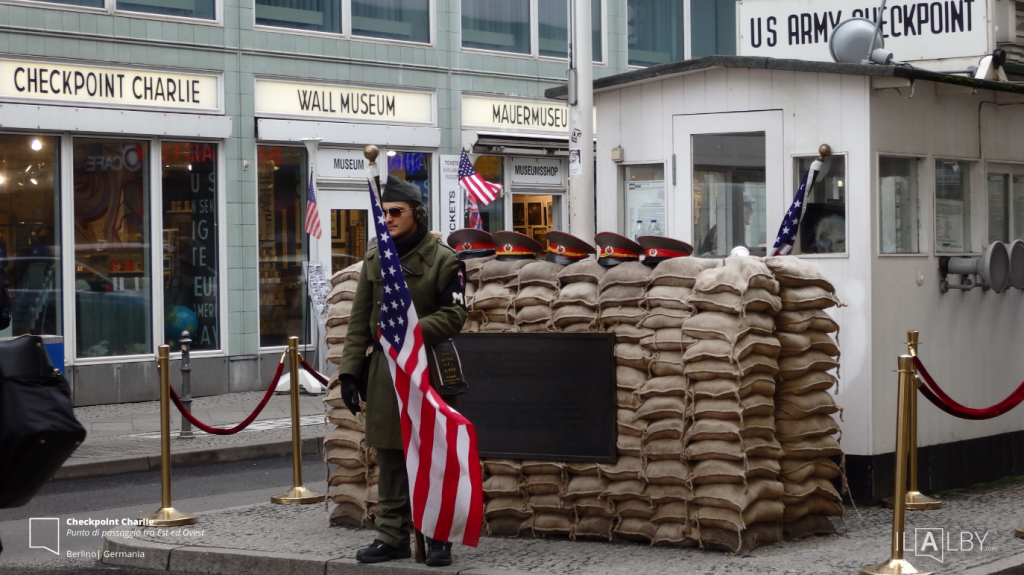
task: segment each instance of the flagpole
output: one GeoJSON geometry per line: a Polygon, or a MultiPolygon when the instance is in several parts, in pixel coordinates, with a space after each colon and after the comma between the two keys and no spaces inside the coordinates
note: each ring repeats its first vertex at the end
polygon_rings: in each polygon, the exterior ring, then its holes
{"type": "MultiPolygon", "coordinates": [[[[304,224],[305,237],[306,241],[304,275],[303,282],[305,283],[303,323],[303,338],[305,342],[305,348],[308,354],[312,343],[315,360],[312,364],[319,372],[321,368],[322,354],[320,353],[319,332],[317,331],[316,337],[312,337],[311,330],[314,321],[312,316],[309,271],[313,246],[309,231],[304,224]]],[[[307,150],[308,164],[308,180],[306,188],[308,194],[309,187],[313,189],[314,198],[316,195],[315,174],[317,150],[322,138],[313,137],[301,139],[307,150]]],[[[291,382],[291,385],[297,385],[299,382],[291,382]]]]}

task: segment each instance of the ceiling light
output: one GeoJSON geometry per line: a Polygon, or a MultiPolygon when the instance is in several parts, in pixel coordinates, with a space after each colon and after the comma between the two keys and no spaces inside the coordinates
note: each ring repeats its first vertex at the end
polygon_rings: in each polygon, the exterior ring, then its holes
{"type": "Polygon", "coordinates": [[[192,165],[190,164],[187,166],[189,171],[192,171],[192,165]]]}
{"type": "Polygon", "coordinates": [[[839,180],[837,184],[838,187],[843,187],[843,183],[842,180],[839,180]]]}
{"type": "Polygon", "coordinates": [[[32,166],[31,164],[27,166],[25,170],[25,173],[27,173],[31,170],[32,166]]]}
{"type": "Polygon", "coordinates": [[[397,155],[397,152],[393,150],[389,150],[387,153],[388,158],[389,157],[393,157],[397,155]]]}
{"type": "Polygon", "coordinates": [[[0,176],[0,184],[3,184],[5,182],[5,178],[2,176],[0,176]]]}
{"type": "Polygon", "coordinates": [[[38,151],[42,149],[42,144],[40,140],[38,139],[33,139],[31,143],[31,147],[33,151],[38,151]]]}
{"type": "Polygon", "coordinates": [[[34,185],[38,185],[38,183],[36,179],[34,178],[30,178],[30,182],[34,185]]]}

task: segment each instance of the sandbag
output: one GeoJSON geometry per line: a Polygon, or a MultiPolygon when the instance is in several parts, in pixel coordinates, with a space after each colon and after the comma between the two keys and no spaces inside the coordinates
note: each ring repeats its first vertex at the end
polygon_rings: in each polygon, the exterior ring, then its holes
{"type": "Polygon", "coordinates": [[[679,352],[687,350],[692,344],[696,342],[693,338],[682,333],[681,328],[662,328],[654,330],[652,334],[647,336],[640,340],[640,346],[650,351],[674,351],[679,352]]]}
{"type": "MultiPolygon", "coordinates": [[[[619,456],[618,460],[613,464],[599,464],[602,475],[615,482],[627,482],[631,480],[638,480],[643,469],[641,458],[632,456],[619,456]]],[[[606,490],[606,494],[611,487],[607,486],[606,490]]],[[[637,493],[642,492],[642,487],[637,493]]]]}
{"type": "Polygon", "coordinates": [[[670,258],[658,263],[651,274],[649,282],[651,286],[672,286],[693,288],[700,273],[706,270],[719,267],[723,261],[718,259],[691,257],[682,257],[678,258],[670,258]]]}
{"type": "Polygon", "coordinates": [[[629,435],[638,437],[642,437],[645,431],[648,426],[646,420],[637,420],[635,416],[635,411],[627,409],[617,409],[617,432],[621,435],[629,435]]]}
{"type": "Polygon", "coordinates": [[[739,400],[731,399],[703,399],[695,401],[692,413],[692,417],[696,420],[709,419],[720,419],[744,421],[748,418],[759,416],[771,416],[776,408],[773,397],[751,394],[739,400]]]}
{"type": "Polygon", "coordinates": [[[518,310],[515,317],[515,324],[546,324],[551,318],[551,308],[545,305],[532,305],[518,310]]]}
{"type": "Polygon", "coordinates": [[[629,456],[640,456],[642,447],[641,440],[639,437],[628,435],[617,435],[616,447],[619,454],[629,456]]]}
{"type": "Polygon", "coordinates": [[[488,500],[485,506],[484,515],[487,519],[499,517],[515,517],[521,519],[525,519],[531,516],[531,512],[527,510],[526,502],[522,496],[517,497],[494,497],[488,500]]]}
{"type": "Polygon", "coordinates": [[[601,279],[609,269],[601,265],[596,260],[588,259],[566,266],[557,273],[557,278],[564,289],[567,284],[578,283],[589,283],[598,284],[601,279]]]}
{"type": "Polygon", "coordinates": [[[558,274],[563,270],[563,266],[552,262],[544,261],[534,261],[522,267],[519,271],[519,285],[521,289],[530,286],[540,286],[554,290],[559,284],[558,274]]]}
{"type": "Polygon", "coordinates": [[[680,329],[687,318],[691,317],[692,312],[688,310],[681,310],[661,307],[651,309],[643,319],[640,327],[656,330],[669,328],[674,329],[680,329]]]}
{"type": "Polygon", "coordinates": [[[686,459],[693,461],[699,461],[711,459],[719,459],[735,461],[742,461],[746,458],[757,457],[781,459],[786,453],[776,440],[756,437],[745,439],[741,442],[737,441],[706,440],[692,442],[687,445],[684,452],[686,459]]]}
{"type": "Polygon", "coordinates": [[[339,323],[333,327],[327,328],[324,338],[325,342],[329,347],[336,345],[343,344],[347,336],[348,327],[348,323],[339,323]]]}
{"type": "MultiPolygon", "coordinates": [[[[627,390],[631,392],[636,392],[640,390],[647,381],[646,368],[646,362],[642,360],[643,355],[641,350],[641,361],[633,361],[628,365],[622,365],[627,358],[620,358],[616,356],[617,362],[621,364],[616,366],[616,385],[618,389],[627,390]],[[634,366],[639,365],[643,367],[639,369],[634,366]]],[[[627,350],[623,349],[623,353],[634,353],[636,350],[631,349],[627,350]]],[[[620,345],[630,345],[628,344],[618,344],[615,351],[618,352],[620,345]]]]}
{"type": "Polygon", "coordinates": [[[642,382],[642,386],[639,390],[640,396],[645,399],[663,396],[678,396],[682,397],[687,395],[688,384],[686,378],[680,375],[671,375],[667,376],[658,376],[642,382]]]}
{"type": "Polygon", "coordinates": [[[344,483],[352,483],[363,484],[367,483],[366,467],[356,468],[343,467],[339,466],[332,469],[328,476],[328,486],[335,486],[344,483]]]}
{"type": "Polygon", "coordinates": [[[643,403],[638,395],[627,390],[617,389],[616,392],[616,398],[617,408],[636,411],[643,403]]]}
{"type": "Polygon", "coordinates": [[[780,501],[766,500],[762,499],[755,501],[741,512],[726,508],[709,506],[696,509],[697,522],[703,526],[738,532],[756,523],[778,523],[783,517],[785,507],[780,501]]]}
{"type": "Polygon", "coordinates": [[[776,391],[780,394],[786,394],[799,395],[815,391],[828,391],[835,387],[837,380],[835,376],[823,371],[809,371],[796,378],[783,381],[778,387],[776,391]]]}
{"type": "Polygon", "coordinates": [[[833,435],[840,432],[840,428],[837,422],[829,415],[816,414],[804,418],[792,420],[778,420],[776,424],[778,433],[777,437],[780,442],[796,442],[806,438],[824,435],[833,435]]]}
{"type": "Polygon", "coordinates": [[[590,462],[568,462],[565,464],[565,468],[570,474],[579,475],[600,475],[600,467],[598,463],[590,462]]]}
{"type": "Polygon", "coordinates": [[[552,535],[569,536],[572,527],[572,523],[568,515],[548,513],[541,513],[524,522],[522,529],[530,529],[534,535],[552,535]]]}
{"type": "Polygon", "coordinates": [[[683,355],[681,352],[661,351],[657,351],[650,360],[650,369],[653,374],[657,376],[679,376],[684,375],[683,355]]]}
{"type": "Polygon", "coordinates": [[[841,503],[842,499],[840,495],[830,481],[813,476],[809,476],[802,481],[797,483],[785,483],[782,498],[783,503],[787,505],[792,505],[799,504],[812,495],[825,498],[827,500],[841,503]]]}
{"type": "Polygon", "coordinates": [[[681,461],[683,452],[683,445],[681,439],[657,439],[641,443],[641,452],[644,458],[649,461],[653,461],[670,460],[681,461]]]}
{"type": "Polygon", "coordinates": [[[614,334],[618,343],[634,343],[639,344],[645,339],[653,334],[654,330],[644,328],[629,324],[616,324],[618,325],[609,326],[606,331],[614,334]]]}
{"type": "Polygon", "coordinates": [[[620,286],[645,287],[652,273],[651,268],[638,261],[630,261],[621,263],[609,269],[599,281],[599,286],[603,292],[608,286],[620,286]]]}
{"type": "Polygon", "coordinates": [[[660,524],[651,542],[652,546],[665,547],[693,548],[699,546],[700,542],[691,536],[690,529],[688,525],[680,523],[671,523],[668,522],[660,524]]]}
{"type": "Polygon", "coordinates": [[[765,258],[765,263],[781,286],[788,288],[793,287],[816,286],[834,294],[834,287],[821,273],[815,264],[808,260],[792,256],[777,256],[775,257],[765,258]]]}
{"type": "MultiPolygon", "coordinates": [[[[364,431],[362,415],[352,414],[347,407],[340,407],[334,406],[327,411],[327,417],[329,422],[335,425],[355,430],[360,432],[364,431]]],[[[340,399],[340,385],[332,389],[338,389],[338,394],[340,399]]]]}
{"type": "Polygon", "coordinates": [[[485,495],[492,498],[496,497],[515,496],[520,495],[520,478],[510,475],[493,475],[484,480],[482,486],[485,495]]]}
{"type": "Polygon", "coordinates": [[[353,301],[339,301],[338,303],[332,304],[329,308],[325,323],[328,328],[337,326],[348,323],[351,314],[353,301]]]}
{"type": "Polygon", "coordinates": [[[567,514],[571,513],[572,509],[566,502],[563,502],[562,496],[558,494],[548,494],[544,495],[534,495],[529,497],[527,501],[528,509],[535,513],[546,513],[567,514]]]}
{"type": "Polygon", "coordinates": [[[731,343],[735,343],[748,333],[755,333],[768,336],[772,335],[774,328],[774,323],[770,315],[752,312],[743,317],[736,315],[719,312],[702,312],[687,319],[682,326],[684,333],[696,339],[721,339],[731,343]]]}
{"type": "Polygon", "coordinates": [[[704,485],[742,484],[753,478],[762,478],[773,480],[780,476],[780,460],[765,458],[749,458],[746,463],[739,461],[732,461],[711,459],[697,462],[691,471],[690,479],[692,484],[699,486],[704,485]]]}
{"type": "Polygon", "coordinates": [[[779,297],[771,294],[766,290],[759,288],[749,288],[742,296],[730,292],[706,293],[695,291],[687,302],[696,309],[708,311],[715,311],[736,314],[744,314],[748,312],[763,312],[773,316],[781,310],[781,301],[779,297]]]}
{"type": "Polygon", "coordinates": [[[364,262],[360,261],[332,274],[330,281],[333,286],[346,281],[354,281],[359,279],[359,277],[363,263],[364,262]]]}
{"type": "Polygon", "coordinates": [[[653,517],[658,508],[654,507],[649,500],[635,499],[628,499],[617,502],[615,505],[616,514],[624,519],[633,518],[649,519],[653,517]]]}
{"type": "Polygon", "coordinates": [[[563,286],[551,306],[556,309],[568,305],[580,305],[592,308],[596,308],[598,304],[599,289],[595,283],[579,282],[563,285],[563,286]]]}
{"type": "Polygon", "coordinates": [[[329,464],[358,469],[365,468],[365,458],[361,450],[347,447],[334,447],[327,450],[327,461],[329,464]]]}
{"type": "Polygon", "coordinates": [[[844,514],[843,506],[839,502],[830,500],[824,497],[811,495],[799,503],[784,506],[784,512],[782,518],[782,523],[791,523],[804,517],[809,514],[815,514],[827,516],[840,516],[844,514]]]}
{"type": "Polygon", "coordinates": [[[582,497],[598,497],[604,493],[609,483],[609,481],[599,476],[574,476],[569,481],[563,496],[565,499],[570,500],[582,497]]]}
{"type": "Polygon", "coordinates": [[[515,305],[517,309],[529,306],[544,306],[550,308],[556,297],[556,292],[554,288],[536,285],[532,285],[527,287],[521,287],[520,291],[515,297],[515,305]]]}
{"type": "Polygon", "coordinates": [[[481,288],[475,294],[473,304],[474,310],[505,310],[511,307],[512,303],[513,295],[512,291],[500,283],[496,282],[483,283],[481,288]]]}
{"type": "Polygon", "coordinates": [[[521,470],[524,475],[560,474],[561,474],[565,467],[565,463],[556,461],[538,460],[524,460],[521,465],[521,470]]]}
{"type": "Polygon", "coordinates": [[[828,415],[836,412],[840,409],[829,392],[822,391],[814,391],[799,395],[775,395],[775,420],[799,420],[815,415],[828,415]]]}
{"type": "Polygon", "coordinates": [[[560,474],[538,474],[536,475],[528,475],[522,485],[522,491],[530,495],[560,494],[564,489],[564,483],[560,474]]]}
{"type": "Polygon", "coordinates": [[[552,323],[555,327],[562,328],[574,324],[591,324],[595,322],[597,318],[597,313],[593,308],[577,305],[566,305],[555,310],[552,319],[552,323]]]}
{"type": "Polygon", "coordinates": [[[778,375],[783,380],[794,379],[811,371],[829,371],[839,367],[839,363],[832,357],[820,351],[807,351],[797,356],[791,357],[783,357],[778,360],[778,375]]]}
{"type": "Polygon", "coordinates": [[[753,373],[763,373],[774,376],[778,371],[778,363],[776,359],[758,354],[750,354],[745,357],[736,361],[708,360],[689,362],[685,362],[683,373],[692,380],[705,380],[725,378],[738,379],[753,373]]]}
{"type": "Polygon", "coordinates": [[[687,485],[666,485],[649,483],[644,490],[644,496],[648,498],[657,505],[661,505],[673,502],[686,502],[692,499],[692,491],[687,485]]]}
{"type": "Polygon", "coordinates": [[[738,419],[704,418],[694,420],[687,430],[684,442],[709,440],[738,441],[757,437],[770,440],[776,437],[774,416],[752,416],[743,418],[742,425],[738,419]]]}
{"type": "Polygon", "coordinates": [[[532,518],[524,520],[514,517],[504,516],[486,520],[486,525],[487,533],[491,535],[504,536],[517,536],[524,530],[524,526],[528,523],[532,523],[532,518]]]}
{"type": "Polygon", "coordinates": [[[685,402],[683,398],[677,397],[655,397],[644,402],[636,411],[635,417],[638,419],[653,420],[671,418],[681,418],[685,413],[685,402]]]}
{"type": "Polygon", "coordinates": [[[610,306],[601,309],[600,314],[601,323],[606,326],[621,324],[638,325],[646,316],[647,312],[639,307],[610,306]]]}
{"type": "Polygon", "coordinates": [[[518,279],[519,270],[526,266],[537,262],[537,260],[526,259],[520,260],[510,260],[502,261],[495,259],[485,263],[481,268],[479,282],[486,287],[486,284],[492,282],[504,283],[514,279],[518,279]]]}
{"type": "Polygon", "coordinates": [[[362,528],[368,528],[372,527],[372,521],[368,521],[367,513],[365,509],[357,505],[345,502],[338,505],[333,509],[330,515],[329,520],[330,525],[339,527],[362,528]]]}
{"type": "Polygon", "coordinates": [[[608,541],[612,540],[612,530],[614,526],[614,522],[610,517],[590,516],[583,516],[573,526],[569,537],[575,539],[596,539],[608,541]]]}
{"type": "Polygon", "coordinates": [[[339,426],[328,433],[324,439],[324,445],[332,447],[345,447],[356,450],[360,450],[364,444],[364,433],[353,429],[339,426]]]}
{"type": "Polygon", "coordinates": [[[366,484],[354,483],[340,483],[328,489],[327,497],[333,502],[339,504],[348,503],[366,510],[368,500],[368,489],[366,484]]]}
{"type": "Polygon", "coordinates": [[[650,484],[663,485],[678,485],[687,486],[690,475],[690,471],[686,463],[678,459],[667,459],[663,460],[650,461],[645,468],[644,475],[650,484]]]}
{"type": "Polygon", "coordinates": [[[635,286],[611,285],[600,291],[598,302],[600,307],[618,306],[639,307],[641,302],[645,299],[645,291],[643,287],[635,286]]]}
{"type": "Polygon", "coordinates": [[[619,366],[626,366],[639,370],[646,371],[649,359],[642,348],[637,344],[620,343],[615,345],[614,350],[614,355],[616,362],[619,366]]]}
{"type": "Polygon", "coordinates": [[[662,419],[651,422],[647,427],[642,436],[642,444],[646,445],[650,441],[666,439],[681,441],[687,430],[687,422],[685,418],[681,419],[670,418],[668,419],[662,419]]]}
{"type": "Polygon", "coordinates": [[[686,287],[653,285],[646,291],[646,304],[648,308],[660,307],[689,311],[693,308],[687,301],[693,292],[691,288],[686,287]]]}
{"type": "Polygon", "coordinates": [[[739,381],[729,378],[693,381],[690,382],[690,390],[694,399],[713,398],[741,398],[751,394],[758,394],[768,396],[773,396],[777,388],[773,377],[764,373],[753,373],[742,377],[739,381]]]}
{"type": "MultiPolygon", "coordinates": [[[[608,486],[603,496],[608,499],[614,501],[633,499],[648,499],[643,495],[645,488],[646,482],[636,479],[620,480],[612,481],[608,486]]],[[[620,457],[620,461],[624,458],[620,457]]]]}
{"type": "Polygon", "coordinates": [[[630,517],[622,520],[614,529],[614,535],[623,539],[633,541],[651,541],[657,533],[658,526],[647,519],[630,517]]]}
{"type": "Polygon", "coordinates": [[[830,292],[818,286],[805,286],[803,287],[791,287],[780,291],[780,297],[782,301],[782,309],[789,311],[808,309],[816,309],[820,310],[832,307],[840,304],[839,300],[830,292]]]}
{"type": "Polygon", "coordinates": [[[664,523],[687,524],[690,520],[690,515],[686,503],[678,502],[670,502],[659,506],[651,521],[659,525],[664,523]]]}
{"type": "Polygon", "coordinates": [[[824,458],[841,455],[842,451],[837,440],[833,437],[829,436],[817,436],[819,437],[810,438],[795,442],[788,442],[782,445],[786,459],[813,459],[824,458]]]}
{"type": "Polygon", "coordinates": [[[759,478],[750,480],[745,485],[740,483],[709,485],[699,485],[693,489],[693,502],[699,505],[729,509],[741,513],[751,506],[758,500],[778,500],[785,494],[783,483],[777,481],[759,478]]]}
{"type": "Polygon", "coordinates": [[[513,475],[518,476],[521,472],[521,463],[517,461],[509,459],[483,459],[484,470],[489,474],[496,475],[513,475]]]}
{"type": "Polygon", "coordinates": [[[732,256],[725,259],[722,266],[703,272],[698,276],[694,286],[694,292],[711,293],[727,292],[742,296],[749,288],[760,288],[765,289],[774,294],[778,293],[779,287],[770,270],[760,258],[737,256],[732,256]]]}

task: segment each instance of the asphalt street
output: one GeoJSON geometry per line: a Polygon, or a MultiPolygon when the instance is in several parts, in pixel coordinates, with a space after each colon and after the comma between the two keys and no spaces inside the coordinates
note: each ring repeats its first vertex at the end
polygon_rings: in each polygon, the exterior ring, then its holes
{"type": "MultiPolygon", "coordinates": [[[[141,575],[145,570],[109,569],[97,564],[96,555],[102,551],[104,533],[131,530],[133,526],[124,524],[160,508],[161,491],[159,471],[107,477],[48,483],[29,504],[21,508],[0,510],[0,535],[4,548],[0,558],[0,575],[42,574],[75,575],[81,573],[141,575]]],[[[232,463],[174,470],[172,487],[173,505],[177,510],[194,513],[223,509],[267,501],[270,497],[292,486],[291,457],[272,459],[232,463]]],[[[326,491],[325,466],[318,454],[303,458],[303,480],[307,487],[322,492],[326,491]]],[[[201,538],[202,521],[189,527],[201,538]]]]}

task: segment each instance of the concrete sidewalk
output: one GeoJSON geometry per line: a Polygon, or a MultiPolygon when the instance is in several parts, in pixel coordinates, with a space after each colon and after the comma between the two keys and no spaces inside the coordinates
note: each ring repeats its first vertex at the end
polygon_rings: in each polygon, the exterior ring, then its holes
{"type": "MultiPolygon", "coordinates": [[[[88,432],[86,439],[54,477],[54,481],[154,470],[159,469],[160,445],[159,437],[160,415],[159,401],[74,408],[75,414],[88,432]]],[[[290,399],[289,394],[275,394],[255,421],[243,431],[229,436],[212,435],[196,430],[194,439],[177,439],[181,417],[174,405],[170,405],[172,437],[172,466],[186,467],[226,462],[284,456],[291,454],[290,399]]],[[[256,408],[265,391],[227,394],[193,399],[192,413],[205,424],[226,429],[237,425],[256,408]]],[[[328,428],[323,425],[325,409],[322,396],[300,395],[300,416],[304,453],[317,453],[328,428]]]]}
{"type": "MultiPolygon", "coordinates": [[[[180,572],[258,575],[285,574],[404,574],[433,572],[460,573],[467,575],[545,573],[613,575],[668,574],[765,574],[850,575],[889,558],[892,511],[879,507],[847,511],[845,535],[815,537],[758,548],[746,557],[693,549],[654,548],[642,544],[577,541],[562,538],[484,537],[477,548],[455,546],[455,566],[433,570],[408,560],[377,565],[358,565],[353,559],[355,552],[375,538],[372,530],[328,527],[328,513],[321,504],[300,506],[259,504],[199,514],[199,521],[177,534],[172,530],[141,529],[131,538],[107,538],[104,548],[115,555],[103,560],[108,563],[180,572]]],[[[1024,523],[1024,482],[1015,481],[949,495],[942,510],[907,512],[906,557],[915,567],[940,573],[989,574],[1024,564],[1024,540],[1014,537],[1014,528],[1024,523]],[[932,530],[941,549],[928,549],[935,558],[919,556],[925,529],[932,530]],[[966,543],[962,533],[971,532],[971,544],[966,543]],[[937,530],[943,529],[948,541],[937,536],[937,530]]]]}

